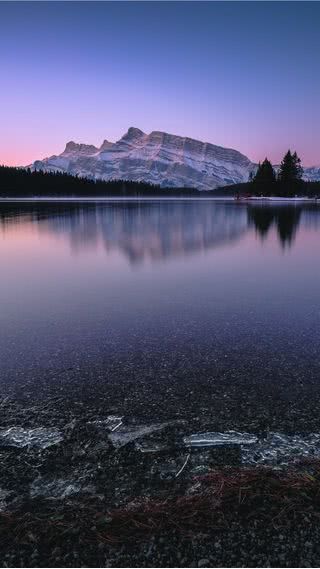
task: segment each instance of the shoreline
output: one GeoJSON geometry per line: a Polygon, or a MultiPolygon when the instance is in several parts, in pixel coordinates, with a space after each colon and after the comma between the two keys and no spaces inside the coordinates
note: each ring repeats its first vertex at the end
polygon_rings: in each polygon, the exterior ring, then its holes
{"type": "Polygon", "coordinates": [[[73,197],[57,198],[53,197],[37,198],[0,198],[0,203],[19,202],[23,203],[26,202],[83,202],[87,203],[94,202],[115,202],[138,201],[233,201],[234,197],[187,197],[174,197],[176,196],[168,197],[145,197],[108,197],[104,198],[98,197],[73,197]]]}
{"type": "MultiPolygon", "coordinates": [[[[33,369],[28,376],[22,372],[17,388],[10,383],[3,391],[1,428],[22,439],[32,435],[27,446],[2,445],[0,450],[6,457],[1,474],[0,515],[0,534],[3,556],[8,566],[37,566],[182,567],[287,566],[318,566],[320,557],[317,546],[309,547],[306,543],[317,544],[320,538],[320,529],[317,523],[320,510],[318,500],[312,500],[320,484],[319,458],[299,452],[289,464],[253,466],[241,462],[237,446],[191,448],[191,453],[176,442],[195,432],[236,429],[269,437],[275,425],[282,432],[291,432],[291,406],[286,408],[286,418],[277,393],[268,405],[268,386],[259,377],[260,389],[252,389],[256,381],[245,376],[246,392],[237,381],[226,384],[220,373],[213,383],[207,374],[199,384],[198,397],[191,406],[185,402],[190,389],[189,377],[162,380],[160,384],[140,379],[132,382],[130,374],[119,382],[118,367],[91,365],[89,378],[85,369],[69,368],[38,374],[38,383],[33,369]],[[256,409],[254,416],[237,413],[245,392],[246,409],[256,409]],[[122,445],[120,440],[140,429],[143,436],[122,445]],[[191,456],[183,469],[188,452],[191,456]],[[109,380],[100,382],[102,374],[109,380]],[[254,400],[246,401],[250,393],[254,400]]],[[[311,394],[307,383],[291,385],[299,390],[295,397],[305,411],[306,420],[294,425],[294,444],[300,431],[306,440],[320,429],[319,419],[313,412],[318,406],[319,396],[316,384],[311,394]],[[311,408],[306,410],[302,394],[307,393],[311,408]]]]}
{"type": "Polygon", "coordinates": [[[265,196],[250,196],[252,197],[244,198],[234,198],[235,201],[243,201],[248,202],[252,201],[267,202],[285,202],[292,203],[290,202],[305,203],[320,203],[320,200],[317,198],[311,197],[313,198],[303,197],[279,197],[275,196],[271,197],[265,196]]]}
{"type": "Polygon", "coordinates": [[[128,202],[132,201],[135,202],[146,201],[144,202],[165,201],[215,201],[243,203],[258,202],[267,203],[265,202],[288,203],[305,203],[320,204],[320,199],[304,197],[259,197],[237,198],[233,196],[199,197],[181,197],[177,196],[167,197],[160,196],[150,197],[140,196],[142,197],[120,197],[28,197],[24,198],[22,197],[10,198],[0,197],[0,203],[27,203],[74,202],[93,203],[128,202]]]}

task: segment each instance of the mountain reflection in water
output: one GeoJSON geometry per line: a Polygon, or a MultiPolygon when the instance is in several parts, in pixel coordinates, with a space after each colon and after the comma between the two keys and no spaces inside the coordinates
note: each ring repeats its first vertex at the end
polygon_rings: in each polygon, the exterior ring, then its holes
{"type": "Polygon", "coordinates": [[[207,249],[239,238],[246,230],[248,225],[246,211],[227,206],[213,207],[209,202],[154,202],[94,204],[61,204],[45,205],[27,204],[22,219],[19,206],[1,208],[1,224],[12,224],[30,221],[37,224],[41,232],[50,232],[68,237],[73,250],[77,251],[103,243],[106,253],[116,249],[122,252],[133,264],[148,259],[156,260],[207,249]]]}
{"type": "Polygon", "coordinates": [[[279,242],[287,247],[292,245],[300,223],[308,224],[318,221],[318,207],[314,205],[265,205],[225,203],[217,203],[210,201],[179,201],[88,203],[22,203],[0,204],[0,227],[5,231],[26,224],[36,225],[40,233],[48,233],[68,239],[73,252],[78,253],[82,250],[102,245],[107,253],[116,250],[120,251],[133,263],[138,263],[148,259],[154,260],[184,255],[208,249],[238,240],[253,227],[262,239],[266,238],[272,228],[276,228],[279,242]]]}

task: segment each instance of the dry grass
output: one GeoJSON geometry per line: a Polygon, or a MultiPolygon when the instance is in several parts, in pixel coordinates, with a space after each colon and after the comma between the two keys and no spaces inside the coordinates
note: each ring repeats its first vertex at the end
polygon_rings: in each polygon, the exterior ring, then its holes
{"type": "Polygon", "coordinates": [[[122,541],[134,537],[174,530],[178,530],[186,534],[210,529],[228,527],[236,518],[243,523],[263,524],[268,523],[277,526],[289,524],[309,514],[320,517],[320,461],[306,465],[304,470],[293,469],[285,473],[279,473],[267,468],[239,469],[221,469],[213,470],[205,476],[194,478],[194,485],[191,489],[191,494],[164,500],[146,499],[135,500],[124,508],[110,512],[112,522],[106,534],[100,535],[108,540],[122,541]]]}
{"type": "Polygon", "coordinates": [[[70,501],[52,506],[38,505],[37,512],[25,511],[25,513],[0,513],[0,543],[12,542],[59,544],[64,538],[75,539],[83,543],[105,542],[111,544],[115,544],[130,540],[142,539],[152,535],[177,531],[185,535],[228,527],[235,520],[245,525],[271,524],[276,527],[304,521],[306,519],[320,516],[320,461],[303,462],[285,472],[279,472],[266,468],[216,469],[204,476],[193,478],[191,486],[186,494],[178,496],[169,495],[166,499],[136,498],[123,507],[109,510],[107,504],[97,510],[97,504],[91,501],[70,501]]]}

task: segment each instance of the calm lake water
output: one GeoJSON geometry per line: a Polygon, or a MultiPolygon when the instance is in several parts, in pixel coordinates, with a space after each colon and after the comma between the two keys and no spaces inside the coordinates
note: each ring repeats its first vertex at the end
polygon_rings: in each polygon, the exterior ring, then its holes
{"type": "Polygon", "coordinates": [[[73,369],[79,373],[93,368],[96,374],[117,362],[117,381],[127,378],[147,381],[182,381],[187,378],[192,385],[187,400],[191,402],[199,381],[211,381],[217,396],[221,396],[222,385],[236,385],[235,390],[248,400],[254,385],[256,393],[264,385],[260,399],[277,392],[284,408],[292,386],[307,381],[317,382],[320,369],[318,360],[320,335],[320,272],[319,253],[320,231],[320,208],[315,205],[257,205],[207,201],[142,201],[110,203],[17,203],[0,205],[0,292],[1,298],[0,329],[1,371],[6,382],[50,373],[55,370],[73,369]]]}

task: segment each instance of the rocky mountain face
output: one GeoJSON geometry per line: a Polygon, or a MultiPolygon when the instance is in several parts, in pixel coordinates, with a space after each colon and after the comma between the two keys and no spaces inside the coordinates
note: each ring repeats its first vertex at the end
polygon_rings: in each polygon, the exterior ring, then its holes
{"type": "Polygon", "coordinates": [[[303,176],[306,181],[319,181],[320,179],[320,166],[316,167],[316,166],[312,167],[306,168],[304,170],[304,176],[303,176]]]}
{"type": "Polygon", "coordinates": [[[247,181],[250,171],[255,168],[248,158],[236,150],[228,149],[191,139],[156,131],[146,134],[136,128],[129,128],[128,132],[118,141],[114,143],[105,140],[99,149],[94,146],[69,142],[62,153],[36,162],[32,165],[32,169],[51,171],[60,171],[104,180],[119,179],[138,181],[144,181],[164,187],[194,187],[204,191],[229,184],[247,181]]]}
{"type": "MultiPolygon", "coordinates": [[[[64,151],[59,155],[54,155],[43,160],[35,161],[31,168],[38,170],[53,171],[59,171],[91,178],[106,180],[119,179],[137,181],[143,181],[165,187],[192,187],[201,190],[210,190],[223,186],[247,181],[250,173],[255,171],[256,165],[238,151],[221,147],[189,138],[168,134],[164,132],[156,131],[146,134],[139,129],[131,127],[125,135],[118,141],[114,143],[104,140],[100,148],[90,145],[68,142],[64,151]]],[[[309,180],[320,180],[320,168],[307,168],[305,172],[305,178],[309,180]]]]}

